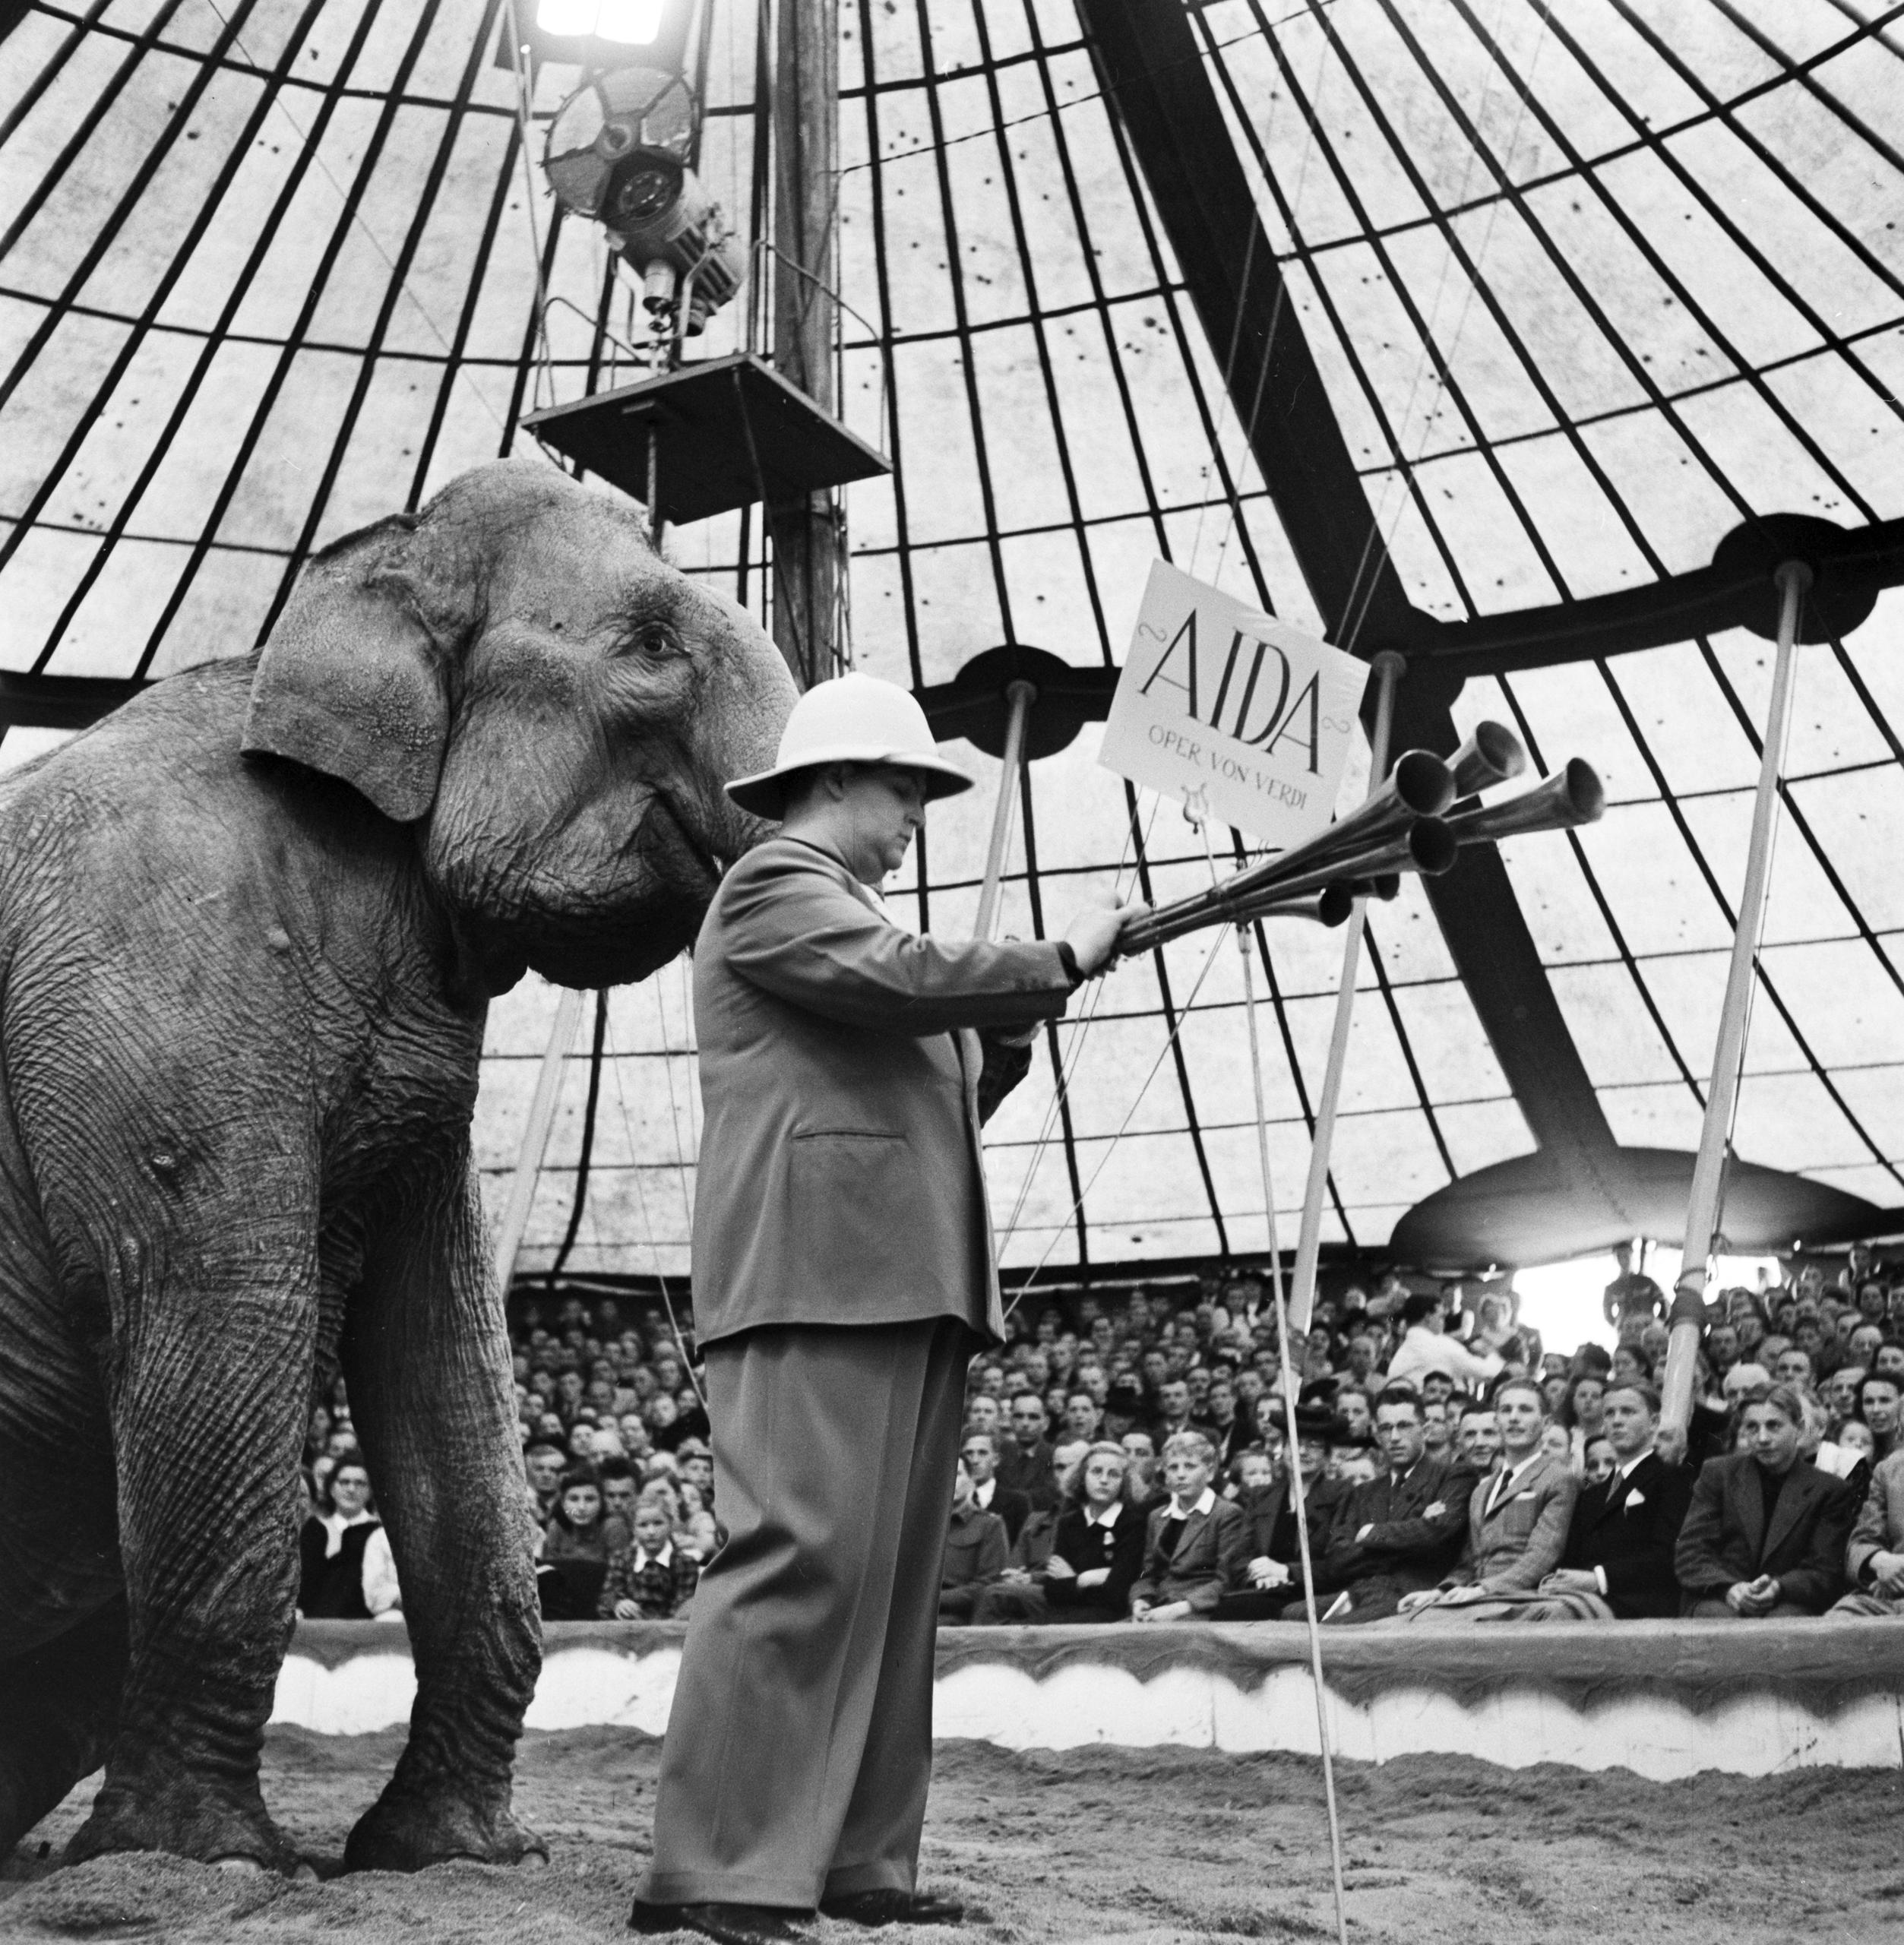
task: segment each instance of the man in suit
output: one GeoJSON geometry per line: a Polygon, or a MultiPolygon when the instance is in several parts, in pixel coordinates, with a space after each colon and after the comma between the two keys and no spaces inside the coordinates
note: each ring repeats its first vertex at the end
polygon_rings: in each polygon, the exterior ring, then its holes
{"type": "Polygon", "coordinates": [[[1463,1547],[1476,1475],[1458,1461],[1440,1461],[1425,1452],[1425,1408],[1419,1394],[1408,1387],[1390,1386],[1377,1399],[1374,1422],[1384,1463],[1376,1478],[1354,1488],[1337,1511],[1318,1585],[1336,1595],[1327,1605],[1330,1618],[1338,1623],[1365,1623],[1392,1617],[1405,1595],[1435,1586],[1451,1570],[1463,1547]]]}
{"type": "Polygon", "coordinates": [[[1890,1617],[1904,1614],[1904,1453],[1883,1458],[1874,1471],[1852,1529],[1847,1550],[1846,1571],[1852,1588],[1828,1611],[1831,1618],[1890,1617]]]}
{"type": "MultiPolygon", "coordinates": [[[[1248,1523],[1248,1538],[1241,1588],[1222,1595],[1209,1616],[1213,1621],[1257,1621],[1300,1617],[1304,1610],[1300,1549],[1291,1475],[1286,1463],[1271,1485],[1237,1501],[1248,1523]]],[[[1324,1408],[1300,1405],[1296,1410],[1298,1475],[1301,1481],[1311,1561],[1318,1564],[1327,1554],[1335,1513],[1349,1490],[1341,1482],[1326,1476],[1331,1437],[1339,1424],[1324,1408]]]]}
{"type": "Polygon", "coordinates": [[[1517,1605],[1504,1618],[1532,1621],[1669,1618],[1678,1612],[1679,1588],[1674,1567],[1675,1549],[1691,1497],[1694,1476],[1685,1466],[1667,1464],[1655,1450],[1660,1409],[1659,1395],[1649,1383],[1634,1380],[1616,1384],[1604,1396],[1602,1425],[1614,1453],[1615,1469],[1604,1482],[1583,1488],[1576,1504],[1561,1565],[1539,1583],[1539,1598],[1517,1605]]]}
{"type": "Polygon", "coordinates": [[[974,1505],[980,1510],[995,1513],[1004,1524],[1008,1547],[1015,1542],[1032,1507],[1028,1494],[1006,1488],[999,1479],[998,1442],[994,1434],[968,1428],[960,1452],[973,1482],[974,1505]]]}
{"type": "Polygon", "coordinates": [[[1165,1623],[1208,1615],[1223,1595],[1240,1585],[1249,1536],[1248,1523],[1235,1504],[1218,1497],[1213,1489],[1217,1455],[1213,1444],[1200,1432],[1184,1431],[1166,1441],[1161,1456],[1170,1497],[1150,1513],[1142,1575],[1131,1589],[1131,1618],[1140,1623],[1165,1623]]]}
{"type": "Polygon", "coordinates": [[[1011,1399],[1007,1415],[1014,1443],[1011,1453],[1001,1456],[998,1475],[1004,1488],[1024,1494],[1035,1507],[1054,1509],[1057,1502],[1057,1489],[1052,1482],[1051,1470],[1053,1447],[1048,1435],[1048,1419],[1044,1403],[1034,1393],[1026,1392],[1011,1399]]]}
{"type": "Polygon", "coordinates": [[[704,1112],[694,1237],[696,1323],[705,1355],[719,1500],[729,1536],[700,1581],[662,1759],[650,1872],[630,1918],[644,1933],[686,1929],[734,1945],[793,1937],[789,1918],[813,1909],[862,1923],[956,1921],[959,1907],[916,1890],[916,1858],[930,1771],[933,1640],[969,1358],[1004,1336],[979,1145],[981,1116],[1029,1062],[1024,1039],[1112,957],[1124,911],[1090,910],[1057,942],[950,944],[907,933],[887,919],[871,890],[903,860],[929,799],[969,783],[935,754],[925,715],[904,690],[856,674],[810,689],[792,712],[774,770],[729,786],[737,802],[783,827],[729,867],[708,910],[694,954],[695,1010],[704,1112]]]}
{"type": "Polygon", "coordinates": [[[962,1461],[957,1470],[947,1544],[943,1560],[938,1614],[941,1624],[969,1622],[982,1592],[1000,1580],[1009,1563],[1011,1543],[1001,1516],[978,1505],[969,1468],[962,1461]]]}
{"type": "Polygon", "coordinates": [[[1435,1589],[1403,1596],[1397,1615],[1401,1620],[1449,1625],[1500,1618],[1511,1604],[1532,1593],[1562,1558],[1579,1484],[1562,1460],[1541,1449],[1547,1408],[1539,1384],[1530,1377],[1507,1380],[1496,1389],[1493,1403],[1501,1439],[1501,1469],[1476,1485],[1469,1502],[1469,1535],[1457,1570],[1435,1589]]]}
{"type": "Polygon", "coordinates": [[[1841,1482],[1817,1471],[1798,1453],[1804,1419],[1803,1402],[1789,1387],[1771,1386],[1748,1395],[1741,1424],[1745,1451],[1707,1461],[1700,1472],[1675,1551],[1675,1567],[1682,1592],[1681,1611],[1696,1618],[1743,1620],[1826,1612],[1843,1590],[1846,1544],[1855,1509],[1841,1482]]]}

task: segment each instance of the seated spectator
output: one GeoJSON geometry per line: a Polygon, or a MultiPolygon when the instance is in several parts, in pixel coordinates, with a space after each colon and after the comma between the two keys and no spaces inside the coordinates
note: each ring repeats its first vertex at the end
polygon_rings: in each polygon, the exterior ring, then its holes
{"type": "MultiPolygon", "coordinates": [[[[1259,1621],[1279,1618],[1292,1603],[1301,1604],[1304,1593],[1296,1506],[1289,1479],[1283,1475],[1238,1502],[1249,1523],[1242,1586],[1222,1594],[1210,1614],[1213,1621],[1259,1621]]],[[[1298,1406],[1297,1475],[1301,1481],[1311,1564],[1320,1561],[1327,1554],[1336,1513],[1352,1491],[1351,1485],[1328,1475],[1332,1436],[1343,1429],[1326,1410],[1314,1406],[1298,1406]]]]}
{"type": "Polygon", "coordinates": [[[1001,1485],[1011,1491],[1023,1494],[1034,1507],[1055,1507],[1058,1491],[1051,1482],[1052,1447],[1048,1422],[1043,1405],[1035,1394],[1025,1391],[1012,1398],[1007,1413],[1014,1443],[1010,1450],[1000,1456],[997,1475],[1001,1485]]]}
{"type": "Polygon", "coordinates": [[[975,1626],[1033,1623],[1050,1619],[1045,1592],[1045,1570],[1054,1547],[1060,1513],[1056,1508],[1033,1507],[1013,1545],[1005,1567],[996,1581],[982,1588],[973,1605],[973,1622],[975,1626]]]}
{"type": "Polygon", "coordinates": [[[603,1497],[603,1532],[609,1555],[632,1542],[632,1517],[640,1488],[633,1465],[627,1457],[614,1457],[603,1462],[597,1468],[603,1497]]]}
{"type": "MultiPolygon", "coordinates": [[[[1851,1588],[1827,1611],[1833,1618],[1890,1617],[1904,1614],[1904,1452],[1884,1458],[1874,1472],[1852,1528],[1846,1551],[1846,1570],[1851,1588]]],[[[1845,1430],[1868,1431],[1855,1421],[1845,1430]]]]}
{"type": "Polygon", "coordinates": [[[938,1611],[941,1625],[970,1621],[980,1590],[1001,1576],[1008,1563],[1010,1548],[1004,1522],[998,1514],[978,1507],[971,1473],[962,1456],[957,1468],[949,1531],[944,1559],[938,1611]]]}
{"type": "Polygon", "coordinates": [[[1454,1456],[1454,1437],[1459,1409],[1446,1399],[1431,1403],[1424,1403],[1424,1448],[1426,1456],[1442,1463],[1454,1456]]]}
{"type": "Polygon", "coordinates": [[[1425,1452],[1425,1407],[1413,1390],[1391,1384],[1377,1400],[1374,1422],[1384,1463],[1374,1479],[1352,1488],[1336,1510],[1317,1573],[1320,1589],[1333,1593],[1325,1617],[1334,1622],[1360,1623],[1384,1619],[1395,1614],[1403,1595],[1434,1586],[1450,1570],[1460,1553],[1476,1476],[1468,1467],[1429,1457],[1425,1452]]]}
{"type": "Polygon", "coordinates": [[[1028,1495],[1004,1487],[998,1479],[998,1441],[995,1434],[974,1428],[967,1429],[960,1453],[973,1482],[974,1504],[982,1510],[997,1513],[1005,1525],[1008,1545],[1014,1544],[1032,1508],[1028,1495]]]}
{"type": "Polygon", "coordinates": [[[1131,1618],[1139,1622],[1171,1622],[1210,1612],[1224,1593],[1239,1586],[1248,1538],[1248,1523],[1238,1507],[1218,1497],[1213,1488],[1216,1456],[1213,1444],[1200,1433],[1184,1431],[1168,1440],[1162,1449],[1163,1471],[1170,1497],[1150,1514],[1141,1576],[1131,1590],[1131,1618]]]}
{"type": "Polygon", "coordinates": [[[1602,1400],[1603,1434],[1589,1449],[1589,1480],[1575,1501],[1561,1564],[1541,1581],[1535,1596],[1515,1605],[1503,1618],[1533,1621],[1668,1618],[1678,1611],[1679,1590],[1674,1565],[1675,1546],[1692,1492],[1693,1475],[1685,1467],[1666,1464],[1656,1450],[1660,1406],[1658,1394],[1649,1384],[1636,1380],[1613,1384],[1602,1400]],[[1607,1447],[1610,1468],[1599,1481],[1592,1481],[1592,1453],[1602,1441],[1607,1447]]]}
{"type": "Polygon", "coordinates": [[[1001,1600],[1014,1592],[1009,1587],[993,1589],[980,1597],[978,1618],[1077,1623],[1116,1621],[1125,1618],[1143,1558],[1147,1534],[1143,1515],[1130,1497],[1130,1464],[1121,1447],[1103,1441],[1090,1448],[1072,1472],[1040,1584],[1025,1587],[1017,1601],[1001,1600]]]}
{"type": "Polygon", "coordinates": [[[1871,1430],[1878,1451],[1887,1457],[1897,1448],[1899,1422],[1899,1406],[1904,1395],[1898,1379],[1872,1368],[1857,1387],[1855,1414],[1871,1430]]]}
{"type": "Polygon", "coordinates": [[[1485,1475],[1498,1468],[1502,1450],[1501,1429],[1492,1405],[1471,1400],[1463,1406],[1456,1437],[1456,1448],[1462,1465],[1476,1475],[1485,1475]]]}
{"type": "Polygon", "coordinates": [[[400,1618],[400,1599],[394,1561],[383,1527],[373,1510],[369,1476],[360,1460],[349,1456],[338,1463],[329,1482],[333,1510],[307,1518],[300,1532],[300,1584],[297,1612],[306,1619],[400,1618]]]}
{"type": "Polygon", "coordinates": [[[604,1501],[599,1478],[591,1465],[571,1466],[561,1477],[555,1510],[548,1524],[543,1558],[554,1563],[573,1559],[606,1564],[610,1548],[603,1525],[604,1501]]]}
{"type": "Polygon", "coordinates": [[[644,1498],[634,1509],[632,1543],[616,1552],[609,1561],[597,1610],[602,1618],[656,1620],[686,1617],[700,1574],[700,1563],[673,1542],[666,1507],[658,1499],[644,1498]]]}
{"type": "Polygon", "coordinates": [[[1707,1461],[1700,1472],[1675,1554],[1683,1613],[1699,1618],[1746,1620],[1826,1611],[1842,1589],[1845,1543],[1855,1509],[1842,1486],[1803,1461],[1798,1449],[1804,1420],[1801,1401],[1789,1387],[1774,1386],[1746,1401],[1741,1423],[1746,1450],[1707,1461]]]}
{"type": "MultiPolygon", "coordinates": [[[[1602,1485],[1614,1473],[1618,1464],[1611,1441],[1603,1431],[1587,1441],[1584,1453],[1583,1480],[1588,1486],[1602,1485]]],[[[1636,1380],[1622,1380],[1622,1384],[1636,1380]]]]}
{"type": "Polygon", "coordinates": [[[1251,1497],[1268,1489],[1276,1479],[1276,1467],[1267,1451],[1260,1446],[1248,1446],[1238,1453],[1229,1469],[1234,1489],[1225,1494],[1247,1505],[1251,1497]]]}
{"type": "Polygon", "coordinates": [[[1501,1469],[1476,1485],[1469,1502],[1468,1538],[1458,1567],[1435,1588],[1403,1596],[1398,1618],[1444,1624],[1497,1618],[1518,1598],[1531,1594],[1561,1561],[1580,1487],[1567,1465],[1541,1449],[1541,1433],[1545,1422],[1545,1401],[1537,1382],[1523,1378],[1507,1380],[1494,1393],[1494,1413],[1501,1441],[1501,1469]]]}

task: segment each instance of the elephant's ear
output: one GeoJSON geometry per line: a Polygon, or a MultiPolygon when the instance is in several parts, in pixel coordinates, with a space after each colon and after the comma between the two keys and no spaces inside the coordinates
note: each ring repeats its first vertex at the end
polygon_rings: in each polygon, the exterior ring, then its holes
{"type": "Polygon", "coordinates": [[[393,821],[410,823],[427,814],[435,795],[448,737],[449,711],[445,653],[425,615],[420,588],[407,559],[416,519],[399,514],[348,536],[314,556],[261,653],[251,691],[242,748],[283,757],[349,783],[393,821]]]}

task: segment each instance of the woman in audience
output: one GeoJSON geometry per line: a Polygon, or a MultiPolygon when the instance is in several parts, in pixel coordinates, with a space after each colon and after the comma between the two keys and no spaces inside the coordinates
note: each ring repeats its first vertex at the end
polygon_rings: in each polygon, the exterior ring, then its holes
{"type": "Polygon", "coordinates": [[[1121,1621],[1130,1610],[1131,1593],[1143,1564],[1147,1524],[1134,1494],[1133,1467],[1121,1446],[1100,1441],[1090,1447],[1066,1481],[1052,1551],[1045,1564],[1044,1585],[1052,1620],[1070,1622],[1121,1621]]]}
{"type": "Polygon", "coordinates": [[[607,1562],[610,1547],[603,1523],[604,1503],[599,1478],[591,1465],[572,1466],[562,1475],[554,1513],[547,1526],[543,1558],[553,1564],[570,1560],[607,1562]]]}

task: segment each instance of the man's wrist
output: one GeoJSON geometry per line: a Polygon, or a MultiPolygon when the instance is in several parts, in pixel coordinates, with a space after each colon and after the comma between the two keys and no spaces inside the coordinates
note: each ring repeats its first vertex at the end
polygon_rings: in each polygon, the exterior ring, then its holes
{"type": "Polygon", "coordinates": [[[1074,950],[1067,941],[1060,940],[1056,942],[1061,963],[1067,977],[1074,988],[1083,983],[1084,976],[1080,969],[1074,950]]]}

